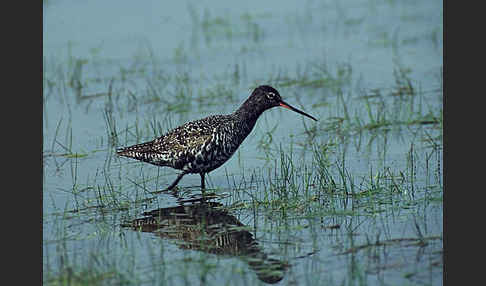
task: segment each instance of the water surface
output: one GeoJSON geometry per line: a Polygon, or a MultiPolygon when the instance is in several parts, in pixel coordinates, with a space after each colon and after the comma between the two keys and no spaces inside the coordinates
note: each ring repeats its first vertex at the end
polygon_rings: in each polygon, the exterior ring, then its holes
{"type": "MultiPolygon", "coordinates": [[[[43,279],[45,284],[85,279],[86,284],[180,285],[207,284],[253,285],[274,282],[284,285],[360,284],[381,285],[441,285],[443,272],[442,219],[442,104],[443,8],[441,1],[366,1],[248,1],[229,4],[223,1],[146,1],[142,4],[129,1],[45,1],[43,12],[43,279]],[[175,179],[177,171],[117,157],[114,148],[150,140],[183,123],[210,115],[231,113],[246,99],[254,87],[261,84],[274,85],[287,102],[318,118],[318,123],[284,109],[273,109],[264,113],[251,133],[231,160],[207,176],[207,186],[218,195],[210,201],[221,204],[230,218],[224,237],[242,233],[252,241],[239,248],[258,249],[258,258],[277,266],[275,277],[254,266],[248,251],[220,252],[188,246],[183,232],[179,236],[137,231],[122,225],[144,216],[143,212],[179,208],[181,199],[168,194],[153,195],[149,192],[162,189],[175,179]]],[[[186,208],[194,208],[200,193],[198,175],[186,175],[180,183],[182,200],[195,198],[186,208]]],[[[194,241],[201,242],[213,233],[203,231],[194,241]]]]}

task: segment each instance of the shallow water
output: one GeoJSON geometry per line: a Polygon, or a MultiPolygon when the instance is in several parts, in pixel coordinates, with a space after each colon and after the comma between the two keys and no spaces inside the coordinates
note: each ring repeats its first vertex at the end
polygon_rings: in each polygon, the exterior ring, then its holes
{"type": "Polygon", "coordinates": [[[147,1],[141,6],[129,1],[45,1],[43,15],[43,97],[44,101],[43,144],[43,279],[45,284],[82,279],[87,284],[182,285],[198,283],[212,285],[249,285],[266,282],[246,252],[220,253],[184,247],[189,241],[203,242],[213,232],[202,232],[203,236],[188,240],[184,233],[171,237],[157,233],[140,232],[121,225],[143,216],[143,212],[179,206],[179,201],[200,195],[198,175],[187,175],[181,180],[179,199],[169,194],[154,195],[149,193],[162,189],[175,179],[177,171],[118,157],[113,153],[116,148],[150,140],[179,125],[212,114],[232,113],[258,84],[271,84],[278,89],[284,100],[319,119],[317,123],[288,110],[275,108],[265,112],[233,158],[207,176],[207,186],[218,195],[212,200],[226,207],[233,226],[236,220],[254,240],[267,261],[278,261],[281,285],[363,284],[378,285],[441,285],[443,272],[442,219],[442,120],[442,102],[443,10],[441,1],[274,1],[237,3],[194,1],[163,2],[147,1]],[[334,189],[325,179],[326,171],[335,180],[334,189]],[[327,160],[324,169],[317,161],[317,153],[327,160]]]}

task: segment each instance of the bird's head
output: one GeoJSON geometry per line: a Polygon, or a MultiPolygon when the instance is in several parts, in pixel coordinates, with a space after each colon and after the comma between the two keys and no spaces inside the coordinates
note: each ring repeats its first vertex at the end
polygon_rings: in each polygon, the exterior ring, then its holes
{"type": "Polygon", "coordinates": [[[248,108],[254,108],[256,113],[260,113],[270,108],[280,106],[288,109],[303,115],[317,121],[317,119],[310,115],[298,109],[283,101],[278,91],[274,88],[268,85],[261,85],[254,90],[251,95],[247,100],[248,104],[248,108]]]}

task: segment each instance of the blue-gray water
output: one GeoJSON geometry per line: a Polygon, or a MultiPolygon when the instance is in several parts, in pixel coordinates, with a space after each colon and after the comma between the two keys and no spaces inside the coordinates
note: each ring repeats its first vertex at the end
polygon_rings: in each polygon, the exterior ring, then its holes
{"type": "MultiPolygon", "coordinates": [[[[200,272],[208,271],[209,279],[205,284],[218,285],[232,281],[236,286],[259,282],[246,263],[239,259],[180,249],[173,241],[161,239],[154,235],[121,229],[119,225],[124,219],[136,217],[141,211],[174,205],[174,199],[161,195],[151,202],[121,206],[116,210],[103,210],[95,198],[112,186],[127,201],[136,201],[151,191],[166,187],[176,176],[176,171],[116,157],[113,153],[114,145],[125,146],[152,139],[162,131],[211,114],[233,112],[258,84],[281,84],[279,91],[284,100],[320,119],[317,124],[285,109],[273,109],[264,113],[253,131],[230,161],[209,175],[208,186],[232,192],[236,183],[250,181],[252,173],[270,179],[279,165],[281,147],[300,164],[314,165],[309,144],[337,143],[335,154],[345,154],[346,167],[361,192],[369,187],[361,179],[387,168],[395,175],[410,168],[410,153],[415,156],[413,189],[405,185],[406,193],[391,197],[383,212],[360,210],[360,215],[310,215],[308,209],[284,215],[278,212],[238,212],[239,221],[251,228],[264,250],[292,264],[281,284],[286,285],[354,284],[387,285],[442,285],[442,275],[441,258],[442,240],[430,240],[427,247],[406,246],[406,242],[363,254],[337,255],[354,245],[366,244],[370,240],[418,237],[418,232],[425,237],[442,236],[442,202],[429,203],[427,196],[441,188],[442,150],[429,148],[428,137],[435,137],[441,132],[427,125],[406,125],[386,131],[375,130],[342,134],[324,130],[337,117],[344,118],[343,99],[351,117],[369,118],[363,100],[377,91],[386,92],[396,88],[396,70],[403,69],[420,95],[415,100],[413,114],[441,113],[442,107],[441,80],[443,48],[443,7],[441,1],[245,1],[230,3],[223,1],[44,1],[43,20],[44,105],[43,274],[55,273],[66,264],[86,269],[94,265],[106,273],[114,269],[132,274],[126,279],[148,284],[200,283],[200,272]],[[309,87],[287,84],[292,79],[313,78],[317,74],[330,76],[338,86],[309,87]],[[113,145],[108,132],[107,109],[116,121],[117,142],[113,145]],[[318,126],[318,134],[309,141],[304,127],[318,126]],[[71,78],[77,78],[84,87],[78,95],[71,78]],[[83,212],[62,214],[66,210],[87,208],[83,212]],[[323,226],[341,224],[341,229],[328,229],[323,226]],[[350,229],[356,229],[353,237],[348,236],[350,229]],[[111,98],[107,95],[112,81],[111,98]]],[[[180,182],[181,186],[198,186],[199,175],[188,175],[180,182]]],[[[257,184],[237,196],[244,202],[251,202],[249,194],[264,187],[257,184]]],[[[404,119],[410,107],[407,102],[395,110],[404,119]]],[[[387,96],[386,107],[396,106],[393,96],[387,96]]],[[[373,108],[380,104],[369,97],[373,108]]]]}

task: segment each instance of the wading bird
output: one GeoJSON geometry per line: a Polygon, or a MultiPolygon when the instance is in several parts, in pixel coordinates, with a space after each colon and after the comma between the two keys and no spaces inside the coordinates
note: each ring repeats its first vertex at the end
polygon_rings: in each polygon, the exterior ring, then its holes
{"type": "Polygon", "coordinates": [[[191,173],[199,173],[201,178],[201,189],[205,190],[205,174],[211,172],[225,163],[235,152],[252,130],[257,120],[262,113],[270,108],[280,106],[294,111],[317,121],[314,117],[293,107],[284,101],[276,89],[267,85],[263,85],[256,88],[248,98],[234,113],[227,115],[214,115],[198,120],[186,123],[149,142],[134,145],[118,149],[116,154],[160,166],[166,166],[182,171],[175,180],[165,191],[171,190],[177,185],[184,175],[191,173]]]}

